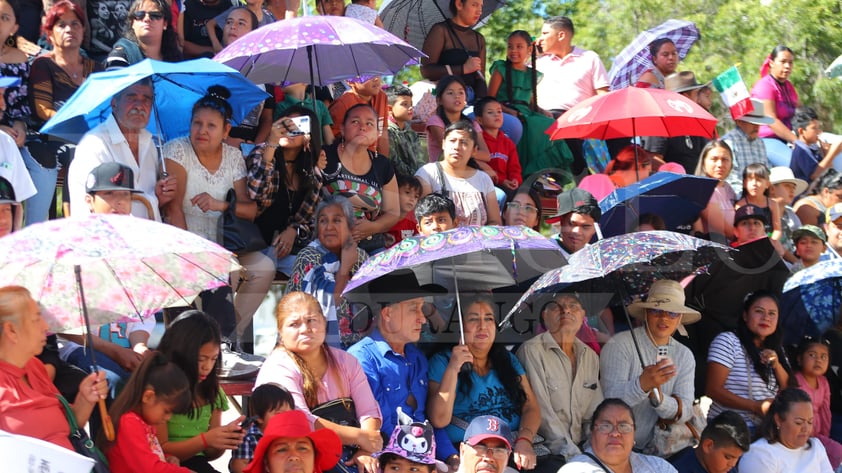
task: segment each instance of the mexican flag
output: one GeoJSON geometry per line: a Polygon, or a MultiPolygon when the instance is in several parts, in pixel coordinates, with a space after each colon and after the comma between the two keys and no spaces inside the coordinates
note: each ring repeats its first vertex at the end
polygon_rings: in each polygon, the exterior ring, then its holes
{"type": "Polygon", "coordinates": [[[733,66],[712,80],[713,87],[721,94],[722,101],[729,107],[732,116],[735,120],[740,118],[753,110],[748,90],[740,75],[736,67],[733,66]]]}

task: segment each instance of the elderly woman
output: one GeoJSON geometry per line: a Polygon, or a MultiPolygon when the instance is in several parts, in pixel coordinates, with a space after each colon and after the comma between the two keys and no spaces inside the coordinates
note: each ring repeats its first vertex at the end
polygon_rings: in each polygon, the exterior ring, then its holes
{"type": "Polygon", "coordinates": [[[525,371],[518,359],[501,344],[495,344],[496,331],[495,306],[490,299],[478,297],[464,307],[462,318],[464,329],[464,344],[453,347],[452,351],[438,353],[430,359],[428,373],[429,378],[427,408],[428,417],[434,428],[445,428],[452,443],[463,441],[466,426],[476,417],[483,415],[493,415],[505,420],[513,430],[518,430],[518,435],[513,447],[513,459],[518,469],[532,470],[536,468],[536,454],[531,443],[541,423],[540,408],[525,371]],[[470,363],[471,370],[462,370],[464,363],[470,363]]]}
{"type": "Polygon", "coordinates": [[[761,100],[763,104],[763,114],[771,118],[775,121],[769,125],[762,125],[758,136],[762,138],[776,138],[787,143],[794,143],[798,137],[793,133],[791,120],[799,103],[799,97],[789,78],[793,69],[794,55],[791,49],[783,45],[777,45],[765,60],[760,71],[761,78],[752,87],[751,96],[761,100]]]}
{"type": "Polygon", "coordinates": [[[825,220],[827,209],[838,203],[842,202],[842,174],[834,169],[829,169],[823,176],[819,178],[816,193],[803,197],[796,202],[794,206],[794,210],[803,225],[821,225],[827,223],[825,220]]]}
{"type": "Polygon", "coordinates": [[[325,343],[327,324],[319,303],[313,296],[300,292],[292,292],[285,295],[277,305],[278,344],[263,364],[258,374],[255,385],[277,383],[292,394],[296,407],[306,415],[308,422],[316,428],[327,428],[336,433],[345,447],[342,460],[348,466],[356,465],[362,473],[378,473],[377,461],[370,456],[381,449],[383,441],[380,434],[381,414],[361,366],[353,356],[341,350],[330,347],[325,343]]]}
{"type": "Polygon", "coordinates": [[[354,206],[356,217],[351,234],[361,247],[371,254],[383,250],[385,242],[383,234],[400,220],[400,213],[397,182],[393,166],[389,158],[375,153],[368,148],[378,140],[378,115],[369,104],[357,104],[347,110],[342,121],[341,132],[342,139],[325,148],[327,163],[325,170],[324,187],[328,194],[338,194],[348,197],[354,206]]]}
{"type": "Polygon", "coordinates": [[[305,414],[297,409],[276,414],[270,419],[256,448],[252,462],[245,468],[244,473],[285,473],[289,471],[289,464],[295,465],[301,473],[320,473],[329,470],[335,466],[341,455],[342,446],[339,437],[332,431],[328,429],[313,430],[305,414]]]}
{"type": "Polygon", "coordinates": [[[635,302],[628,307],[628,312],[643,323],[642,327],[633,328],[645,366],[641,367],[640,357],[630,331],[616,334],[604,347],[600,355],[601,379],[605,398],[620,398],[632,407],[637,424],[634,439],[638,448],[644,450],[651,449],[658,422],[662,420],[682,424],[691,419],[693,415],[695,359],[689,349],[674,339],[673,335],[681,324],[696,323],[701,317],[700,313],[684,305],[685,298],[684,290],[678,282],[669,280],[658,280],[653,283],[644,302],[635,302]]]}
{"type": "Polygon", "coordinates": [[[538,432],[545,440],[552,453],[562,455],[568,460],[580,453],[579,445],[585,440],[586,429],[595,408],[602,400],[602,390],[599,383],[599,356],[577,337],[585,317],[585,309],[574,294],[560,294],[554,300],[547,303],[541,311],[541,320],[546,331],[523,343],[517,352],[517,357],[524,367],[541,411],[541,422],[538,432]]]}
{"type": "MultiPolygon", "coordinates": [[[[69,441],[70,427],[63,407],[58,398],[59,392],[53,384],[43,363],[36,358],[45,345],[48,326],[40,314],[38,303],[32,299],[28,290],[18,286],[0,287],[0,429],[17,434],[41,439],[71,450],[75,449],[69,441]]],[[[88,374],[80,383],[78,393],[71,407],[80,426],[85,426],[98,400],[106,398],[108,390],[104,372],[88,374]]]]}
{"type": "Polygon", "coordinates": [[[507,225],[520,225],[529,227],[536,231],[540,231],[542,215],[541,206],[541,201],[537,191],[531,187],[522,186],[516,190],[515,194],[512,198],[506,205],[503,214],[503,222],[507,225]]]}
{"type": "Polygon", "coordinates": [[[341,295],[347,283],[368,257],[366,253],[358,247],[352,236],[353,223],[355,219],[352,205],[346,198],[339,196],[328,196],[320,202],[314,213],[316,239],[298,252],[287,286],[287,292],[302,291],[315,297],[328,321],[328,337],[330,345],[336,345],[338,341],[344,346],[349,346],[362,338],[363,334],[352,327],[352,317],[349,304],[341,295]],[[336,340],[338,334],[340,339],[336,340]]]}
{"type": "MultiPolygon", "coordinates": [[[[102,70],[101,64],[81,55],[81,45],[84,38],[85,15],[78,5],[67,0],[60,0],[53,5],[44,17],[42,29],[53,50],[35,59],[32,63],[30,74],[30,93],[33,104],[35,129],[53,117],[91,73],[102,70]]],[[[26,225],[46,220],[53,199],[58,171],[58,163],[67,167],[72,159],[73,146],[62,142],[50,140],[48,136],[40,135],[26,143],[32,157],[24,155],[26,166],[39,193],[27,200],[26,225]]]]}
{"type": "MultiPolygon", "coordinates": [[[[253,220],[258,206],[249,196],[246,184],[245,162],[239,150],[223,143],[231,127],[232,108],[227,100],[231,91],[219,85],[209,87],[207,95],[199,99],[193,106],[189,136],[175,139],[167,143],[164,148],[167,170],[177,181],[175,196],[166,209],[169,223],[218,243],[222,241],[219,222],[223,212],[229,207],[225,197],[232,188],[236,195],[236,212],[238,217],[253,220]]],[[[238,253],[238,260],[245,269],[245,274],[239,284],[233,283],[237,290],[234,300],[236,322],[229,312],[219,315],[218,319],[224,337],[232,336],[237,326],[237,336],[242,335],[241,328],[246,326],[263,300],[274,277],[274,265],[269,257],[258,251],[238,253]]],[[[215,309],[222,303],[210,303],[215,309]]],[[[215,294],[220,295],[219,289],[215,294]]]]}
{"type": "Polygon", "coordinates": [[[764,417],[760,430],[762,438],[752,443],[750,450],[744,454],[739,464],[739,473],[783,473],[798,472],[829,473],[833,471],[822,443],[812,436],[813,411],[810,396],[800,389],[790,388],[780,392],[770,406],[764,417]]]}
{"type": "Polygon", "coordinates": [[[590,448],[583,453],[573,458],[560,469],[558,473],[604,473],[608,472],[623,473],[676,473],[675,468],[661,458],[637,453],[632,451],[635,444],[636,428],[635,417],[630,406],[618,398],[609,398],[600,403],[594,412],[591,428],[590,448]]]}
{"type": "Polygon", "coordinates": [[[781,344],[782,334],[779,328],[779,307],[777,299],[771,292],[757,291],[746,296],[742,316],[738,320],[736,332],[724,332],[716,336],[709,348],[707,361],[706,390],[705,394],[713,400],[708,415],[710,419],[726,409],[735,411],[742,415],[753,434],[757,436],[761,418],[767,413],[772,402],[781,387],[787,386],[791,370],[781,344]]]}
{"type": "Polygon", "coordinates": [[[706,207],[701,213],[695,228],[704,233],[718,233],[724,235],[730,240],[734,238],[734,232],[733,223],[735,211],[734,204],[738,198],[733,189],[726,181],[733,167],[733,154],[729,145],[723,141],[715,139],[706,144],[702,150],[698,164],[694,174],[698,176],[713,178],[719,181],[706,207]]]}
{"type": "Polygon", "coordinates": [[[172,11],[167,0],[135,0],[130,7],[126,20],[127,24],[123,37],[118,40],[106,59],[105,64],[108,70],[130,66],[147,58],[162,61],[177,62],[182,59],[181,53],[177,43],[177,34],[172,26],[172,11]]]}
{"type": "Polygon", "coordinates": [[[665,89],[665,78],[676,71],[679,61],[679,57],[677,49],[673,41],[668,38],[659,38],[652,42],[649,47],[650,55],[653,67],[642,73],[635,85],[637,87],[648,87],[661,89],[665,89]]]}

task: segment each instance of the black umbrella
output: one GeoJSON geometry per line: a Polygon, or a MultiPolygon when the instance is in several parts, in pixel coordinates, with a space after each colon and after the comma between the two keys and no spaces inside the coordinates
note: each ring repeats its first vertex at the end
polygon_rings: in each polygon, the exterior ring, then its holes
{"type": "MultiPolygon", "coordinates": [[[[382,5],[379,13],[385,29],[415,47],[421,49],[427,35],[435,24],[452,17],[449,8],[449,0],[389,0],[382,5]]],[[[483,10],[479,20],[479,25],[496,10],[507,3],[503,0],[484,0],[483,5],[483,10]]]]}

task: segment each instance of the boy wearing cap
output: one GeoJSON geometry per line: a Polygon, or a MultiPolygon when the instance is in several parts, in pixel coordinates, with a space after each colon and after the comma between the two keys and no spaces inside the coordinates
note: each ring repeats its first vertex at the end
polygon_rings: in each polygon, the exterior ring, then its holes
{"type": "Polygon", "coordinates": [[[635,440],[637,448],[645,450],[650,446],[658,421],[681,423],[689,421],[693,415],[695,360],[689,348],[674,339],[673,335],[680,326],[694,323],[702,319],[699,312],[686,306],[684,289],[678,282],[670,280],[658,280],[653,283],[645,301],[633,303],[627,307],[629,314],[643,322],[642,326],[633,329],[646,367],[642,369],[632,332],[627,331],[615,335],[604,347],[600,355],[601,381],[604,398],[619,398],[632,407],[635,421],[635,440]]]}
{"type": "Polygon", "coordinates": [[[575,188],[557,195],[558,208],[557,213],[546,219],[547,223],[553,224],[558,223],[560,227],[556,240],[566,258],[585,247],[596,233],[596,226],[601,216],[601,212],[598,202],[588,191],[579,188],[575,188]]]}
{"type": "Polygon", "coordinates": [[[762,238],[767,236],[765,229],[767,222],[767,218],[763,210],[753,205],[749,204],[736,210],[734,220],[734,228],[735,240],[731,245],[736,247],[742,244],[762,238]]]}
{"type": "Polygon", "coordinates": [[[769,178],[772,185],[770,192],[773,201],[778,207],[781,218],[782,234],[781,243],[786,251],[783,258],[787,263],[795,263],[797,259],[794,254],[795,249],[791,233],[802,225],[800,219],[791,206],[797,196],[801,194],[807,189],[808,185],[806,181],[796,178],[790,168],[785,166],[778,166],[770,169],[770,174],[769,178]]]}
{"type": "Polygon", "coordinates": [[[763,113],[764,107],[762,101],[752,98],[751,102],[754,109],[735,121],[736,127],[722,136],[722,140],[726,142],[731,148],[733,153],[733,166],[727,180],[736,193],[741,193],[743,184],[743,171],[751,163],[762,163],[769,167],[768,157],[765,145],[759,137],[760,126],[772,124],[774,120],[763,113]]]}
{"type": "Polygon", "coordinates": [[[796,249],[796,256],[800,259],[790,268],[793,273],[812,266],[818,263],[827,248],[827,237],[824,231],[816,225],[805,225],[793,232],[793,239],[796,249]]]}
{"type": "Polygon", "coordinates": [[[827,243],[830,250],[838,255],[838,254],[842,253],[842,203],[838,203],[826,209],[826,217],[825,230],[827,237],[827,243]]]}
{"type": "Polygon", "coordinates": [[[463,441],[460,445],[460,452],[461,462],[456,473],[502,473],[508,463],[512,451],[511,440],[511,431],[509,425],[503,420],[495,416],[488,415],[475,417],[470,423],[465,431],[463,441]]]}
{"type": "Polygon", "coordinates": [[[15,193],[11,183],[4,178],[0,177],[0,238],[9,234],[19,228],[22,221],[22,215],[19,204],[15,197],[15,193]]]}
{"type": "Polygon", "coordinates": [[[131,194],[141,192],[134,188],[134,178],[133,171],[127,166],[114,162],[107,162],[99,165],[90,172],[86,180],[86,190],[85,201],[89,207],[92,214],[112,214],[129,215],[131,211],[132,199],[131,194]]]}

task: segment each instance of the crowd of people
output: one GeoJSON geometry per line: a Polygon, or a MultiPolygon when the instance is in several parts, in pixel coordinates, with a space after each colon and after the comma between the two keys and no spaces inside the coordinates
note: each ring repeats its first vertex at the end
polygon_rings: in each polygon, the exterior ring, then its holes
{"type": "MultiPolygon", "coordinates": [[[[549,472],[832,472],[842,469],[842,388],[835,370],[841,363],[839,311],[790,319],[778,287],[746,289],[734,302],[734,321],[713,334],[702,349],[684,329],[707,317],[676,280],[656,280],[639,299],[598,307],[580,294],[562,292],[534,311],[537,330],[512,348],[498,341],[498,292],[446,294],[452,288],[420,283],[412,271],[397,271],[368,285],[381,305],[362,318],[354,301],[341,294],[366,260],[413,235],[427,236],[464,226],[515,225],[546,232],[568,259],[598,238],[601,199],[618,189],[662,173],[693,174],[717,181],[706,208],[675,229],[739,248],[764,239],[773,250],[766,256],[794,275],[836,258],[842,249],[842,175],[832,166],[842,144],[825,142],[817,112],[801,103],[789,79],[795,57],[789,47],[775,46],[752,90],[752,106],[721,139],[697,136],[645,137],[640,141],[550,140],[545,132],[555,119],[583,100],[610,90],[599,54],[574,45],[574,23],[567,17],[547,18],[535,43],[527,31],[508,35],[506,58],[486,62],[485,39],[478,30],[482,0],[450,0],[450,18],[435,25],[424,42],[421,75],[435,84],[435,111],[418,120],[412,90],[402,85],[383,86],[380,77],[362,77],[310,92],[306,84],[263,85],[270,96],[238,124],[233,122],[232,92],[216,83],[191,107],[189,135],[158,144],[147,130],[156,92],[150,79],[139,80],[109,99],[112,112],[74,144],[37,132],[94,72],[130,66],[146,58],[172,62],[212,55],[253,29],[297,14],[296,0],[231,5],[225,0],[170,2],[161,0],[54,2],[36,28],[13,0],[0,0],[0,80],[3,114],[0,124],[0,237],[55,216],[56,195],[62,195],[63,217],[115,213],[157,220],[224,244],[220,222],[226,213],[255,224],[262,242],[235,252],[242,268],[228,285],[202,293],[193,309],[172,316],[157,347],[149,347],[154,320],[98,326],[92,347],[75,334],[49,334],[34,294],[19,286],[0,287],[0,428],[72,449],[70,427],[87,423],[112,472],[214,472],[213,461],[230,452],[231,472],[343,472],[429,471],[501,473],[504,468],[549,472]],[[248,415],[222,423],[229,402],[220,387],[221,357],[252,348],[248,330],[252,317],[276,279],[286,280],[286,293],[276,307],[277,344],[258,372],[248,415]],[[458,344],[449,347],[427,342],[455,320],[464,331],[458,344]],[[108,439],[95,404],[107,398],[117,437],[108,439]],[[600,151],[608,154],[604,173],[592,173],[589,164],[600,151]],[[564,192],[547,173],[560,171],[568,181],[564,192]],[[713,401],[706,416],[698,405],[702,395],[713,401]],[[92,369],[92,349],[100,369],[92,369]]],[[[709,110],[712,88],[681,68],[675,43],[662,37],[649,46],[652,66],[630,82],[633,86],[669,89],[709,110]]],[[[351,16],[381,26],[373,1],[317,0],[318,14],[351,16]]],[[[666,230],[663,215],[648,214],[626,224],[631,231],[666,230]]]]}

